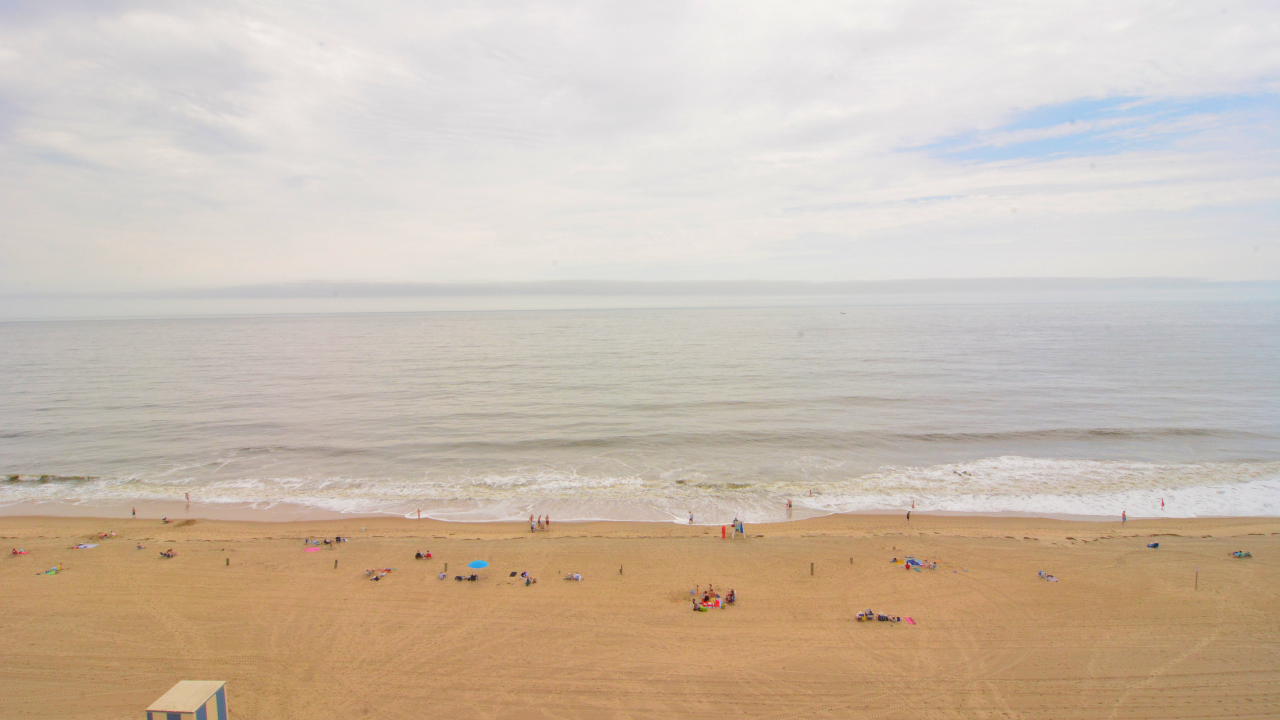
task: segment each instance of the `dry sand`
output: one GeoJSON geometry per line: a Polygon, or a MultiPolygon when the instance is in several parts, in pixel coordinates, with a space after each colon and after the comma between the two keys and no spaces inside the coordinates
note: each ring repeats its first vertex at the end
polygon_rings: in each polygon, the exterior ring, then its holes
{"type": "Polygon", "coordinates": [[[0,718],[136,719],[178,679],[227,679],[232,718],[858,718],[1259,718],[1280,716],[1280,521],[1272,519],[1146,520],[1127,523],[915,515],[909,526],[898,516],[836,516],[786,524],[748,526],[748,540],[721,540],[719,528],[617,523],[565,524],[532,536],[526,526],[381,519],[277,523],[212,521],[165,525],[153,520],[0,517],[4,557],[0,564],[0,718]],[[721,611],[691,613],[688,590],[709,583],[739,593],[739,606],[721,611]],[[914,618],[918,625],[854,622],[856,611],[868,608],[914,618]],[[302,537],[351,536],[340,548],[304,553],[302,537]],[[940,561],[937,571],[913,572],[889,562],[906,554],[940,561]],[[476,584],[452,580],[474,558],[491,562],[476,584]],[[529,569],[540,581],[528,588],[507,573],[529,569]],[[364,578],[372,566],[398,569],[378,583],[364,578]],[[67,568],[56,576],[36,574],[60,562],[67,568]],[[1228,557],[1237,548],[1254,552],[1250,561],[1228,557]],[[25,547],[30,555],[8,558],[9,547],[25,547]],[[434,552],[432,561],[414,561],[418,549],[434,552]],[[581,584],[560,579],[574,570],[585,577],[581,584]],[[68,550],[83,541],[101,543],[92,550],[68,550]],[[1037,570],[1052,572],[1060,583],[1039,580],[1037,570]],[[170,561],[157,557],[167,547],[181,554],[170,561]],[[96,533],[111,529],[118,537],[97,541],[96,533]],[[450,580],[436,579],[448,561],[450,580]]]}

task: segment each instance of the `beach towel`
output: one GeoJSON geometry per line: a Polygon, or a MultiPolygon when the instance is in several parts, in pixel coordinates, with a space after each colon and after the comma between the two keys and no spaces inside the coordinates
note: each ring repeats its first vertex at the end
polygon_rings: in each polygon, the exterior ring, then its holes
{"type": "Polygon", "coordinates": [[[72,549],[88,549],[93,548],[97,546],[97,544],[90,544],[82,543],[77,545],[72,549]]]}
{"type": "Polygon", "coordinates": [[[305,549],[306,552],[317,552],[321,549],[320,548],[310,547],[305,549]]]}
{"type": "Polygon", "coordinates": [[[911,625],[915,625],[914,619],[910,617],[906,617],[905,619],[907,623],[911,625]]]}

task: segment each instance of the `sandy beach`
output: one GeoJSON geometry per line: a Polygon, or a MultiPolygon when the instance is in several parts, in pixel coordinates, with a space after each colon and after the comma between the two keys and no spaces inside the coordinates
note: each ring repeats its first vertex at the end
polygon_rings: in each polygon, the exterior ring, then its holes
{"type": "Polygon", "coordinates": [[[720,528],[648,523],[557,524],[534,535],[520,524],[461,524],[395,519],[277,522],[16,517],[0,518],[5,556],[0,568],[5,671],[0,674],[0,718],[135,718],[178,679],[226,679],[232,718],[657,718],[684,717],[815,718],[1262,718],[1280,715],[1280,520],[1253,518],[1100,522],[916,515],[908,525],[900,515],[844,515],[747,528],[746,539],[720,539],[720,528]],[[735,608],[692,613],[689,590],[710,585],[739,596],[735,608]],[[915,621],[858,623],[854,616],[865,607],[915,621]],[[477,582],[454,581],[469,560],[489,561],[477,582]],[[890,561],[908,555],[938,563],[936,570],[912,571],[890,561]],[[351,541],[308,552],[303,539],[336,536],[351,541]],[[374,583],[365,569],[396,568],[374,583]],[[539,582],[526,586],[513,572],[528,571],[539,582]],[[1230,557],[1240,548],[1254,553],[1250,560],[1230,557]]]}

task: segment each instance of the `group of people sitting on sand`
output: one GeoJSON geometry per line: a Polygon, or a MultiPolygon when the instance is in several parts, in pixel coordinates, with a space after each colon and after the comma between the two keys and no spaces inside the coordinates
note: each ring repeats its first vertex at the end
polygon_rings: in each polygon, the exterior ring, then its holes
{"type": "Polygon", "coordinates": [[[896,557],[891,559],[891,564],[902,564],[906,570],[917,569],[925,569],[936,570],[938,565],[937,561],[923,561],[907,555],[903,560],[896,557]]]}
{"type": "Polygon", "coordinates": [[[1252,556],[1250,551],[1239,550],[1234,552],[1230,555],[1235,558],[1251,558],[1252,556]]]}
{"type": "Polygon", "coordinates": [[[415,553],[415,559],[419,560],[423,560],[430,559],[433,557],[430,551],[423,552],[419,551],[415,553]]]}
{"type": "MultiPolygon", "coordinates": [[[[455,581],[470,581],[474,582],[479,580],[478,574],[473,574],[466,576],[458,575],[454,577],[455,581]]],[[[444,575],[442,572],[441,579],[443,579],[444,575]]]]}
{"type": "Polygon", "coordinates": [[[1041,570],[1038,574],[1040,578],[1045,580],[1049,582],[1058,582],[1058,579],[1054,575],[1046,573],[1045,571],[1041,570]]]}
{"type": "Polygon", "coordinates": [[[709,609],[716,608],[723,609],[736,603],[736,592],[732,589],[729,590],[726,596],[722,599],[718,592],[709,584],[707,590],[701,593],[701,597],[699,600],[699,588],[697,587],[691,592],[693,609],[695,611],[705,611],[709,609]]]}
{"type": "Polygon", "coordinates": [[[11,550],[11,556],[26,555],[29,553],[24,549],[15,548],[11,550]]]}
{"type": "Polygon", "coordinates": [[[865,610],[857,613],[856,620],[859,622],[871,622],[875,621],[886,622],[901,622],[902,618],[898,616],[891,616],[880,613],[879,614],[870,609],[865,610]]]}
{"type": "Polygon", "coordinates": [[[377,581],[389,574],[395,571],[395,568],[376,568],[374,569],[367,569],[364,574],[373,581],[377,581]]]}
{"type": "Polygon", "coordinates": [[[167,549],[169,550],[160,551],[160,556],[166,558],[171,558],[175,557],[180,553],[178,553],[172,549],[167,549]]]}

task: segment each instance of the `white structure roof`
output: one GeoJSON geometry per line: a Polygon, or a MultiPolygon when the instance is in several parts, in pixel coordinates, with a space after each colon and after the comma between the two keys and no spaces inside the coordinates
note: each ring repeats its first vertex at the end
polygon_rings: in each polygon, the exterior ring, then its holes
{"type": "Polygon", "coordinates": [[[146,711],[192,713],[207,702],[219,689],[225,685],[225,681],[191,681],[185,680],[179,682],[149,707],[146,711]]]}

